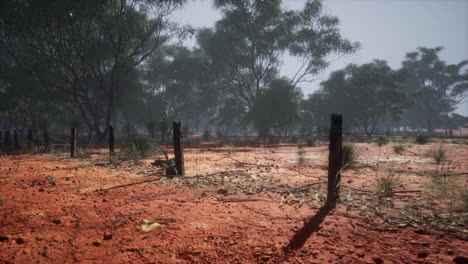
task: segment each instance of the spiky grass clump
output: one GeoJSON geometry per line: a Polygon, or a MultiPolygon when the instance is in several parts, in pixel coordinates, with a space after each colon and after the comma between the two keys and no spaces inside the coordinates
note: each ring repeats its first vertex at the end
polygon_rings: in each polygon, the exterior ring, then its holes
{"type": "Polygon", "coordinates": [[[132,159],[141,159],[153,154],[156,153],[159,148],[157,144],[148,137],[147,136],[134,134],[135,135],[129,135],[124,144],[122,148],[122,152],[127,158],[132,159]]]}
{"type": "Polygon", "coordinates": [[[351,143],[344,143],[342,147],[342,167],[349,167],[355,164],[356,162],[357,156],[354,147],[351,143]]]}
{"type": "Polygon", "coordinates": [[[398,144],[394,146],[393,149],[395,153],[400,154],[405,150],[405,149],[404,145],[400,144],[398,144]]]}

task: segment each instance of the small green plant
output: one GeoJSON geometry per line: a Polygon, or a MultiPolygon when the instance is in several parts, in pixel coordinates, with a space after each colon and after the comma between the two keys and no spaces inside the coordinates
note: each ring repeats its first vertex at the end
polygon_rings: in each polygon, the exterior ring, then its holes
{"type": "Polygon", "coordinates": [[[356,153],[354,149],[354,146],[350,143],[344,143],[342,147],[342,167],[348,166],[348,167],[353,165],[356,161],[356,153]]]}
{"type": "Polygon", "coordinates": [[[231,155],[235,153],[235,149],[233,145],[226,144],[228,145],[224,145],[224,147],[229,155],[231,155]]]}
{"type": "Polygon", "coordinates": [[[122,148],[122,152],[127,158],[132,159],[139,159],[144,158],[150,155],[155,153],[158,148],[157,144],[152,141],[151,139],[146,136],[134,134],[129,136],[126,140],[122,148]]]}
{"type": "Polygon", "coordinates": [[[318,141],[317,138],[313,137],[309,137],[308,139],[307,137],[306,144],[305,142],[306,146],[311,147],[316,146],[318,145],[318,141]]]}
{"type": "Polygon", "coordinates": [[[398,145],[394,145],[393,148],[394,152],[398,154],[401,154],[405,149],[404,145],[400,144],[396,144],[398,145]]]}
{"type": "Polygon", "coordinates": [[[446,152],[442,145],[438,145],[440,146],[435,150],[431,151],[430,155],[431,155],[434,160],[438,165],[445,161],[447,157],[446,152]]]}
{"type": "Polygon", "coordinates": [[[428,135],[420,134],[416,137],[415,142],[418,144],[423,145],[428,143],[429,141],[429,137],[428,135]]]}
{"type": "Polygon", "coordinates": [[[210,137],[210,135],[209,131],[204,131],[203,136],[202,137],[203,141],[209,141],[210,137]]]}
{"type": "Polygon", "coordinates": [[[395,171],[389,171],[383,175],[379,175],[380,173],[378,172],[376,180],[377,186],[377,193],[384,196],[391,196],[395,190],[395,188],[399,183],[400,185],[400,180],[398,176],[393,172],[395,171]]]}
{"type": "Polygon", "coordinates": [[[298,149],[297,153],[298,157],[298,163],[300,164],[304,164],[306,160],[305,156],[305,152],[302,146],[303,145],[298,145],[298,149]]]}
{"type": "Polygon", "coordinates": [[[376,142],[379,147],[383,147],[381,146],[388,144],[389,142],[389,140],[387,139],[388,138],[382,135],[381,135],[377,137],[376,142]]]}

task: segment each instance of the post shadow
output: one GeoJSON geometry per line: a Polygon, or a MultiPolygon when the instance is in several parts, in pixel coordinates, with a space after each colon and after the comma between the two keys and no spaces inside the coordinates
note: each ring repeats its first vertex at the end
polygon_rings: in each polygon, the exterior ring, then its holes
{"type": "Polygon", "coordinates": [[[286,252],[293,250],[297,250],[303,247],[305,243],[310,237],[314,233],[320,230],[320,224],[324,221],[326,217],[333,208],[329,206],[325,206],[320,208],[318,212],[307,221],[301,229],[297,230],[287,246],[285,248],[286,252]]]}

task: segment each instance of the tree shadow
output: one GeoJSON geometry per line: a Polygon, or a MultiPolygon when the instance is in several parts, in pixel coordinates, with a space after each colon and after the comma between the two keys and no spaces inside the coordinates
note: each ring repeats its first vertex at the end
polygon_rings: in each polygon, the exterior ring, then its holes
{"type": "Polygon", "coordinates": [[[296,231],[295,235],[292,238],[289,243],[285,248],[285,251],[297,250],[303,247],[305,243],[313,233],[317,232],[320,228],[319,229],[320,224],[324,221],[326,217],[333,208],[328,206],[320,208],[318,212],[306,222],[302,228],[296,231]]]}

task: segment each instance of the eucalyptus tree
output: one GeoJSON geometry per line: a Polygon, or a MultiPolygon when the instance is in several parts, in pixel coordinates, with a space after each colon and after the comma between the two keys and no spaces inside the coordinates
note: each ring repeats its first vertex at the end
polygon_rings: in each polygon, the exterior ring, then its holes
{"type": "Polygon", "coordinates": [[[258,96],[249,114],[254,126],[258,131],[260,136],[267,136],[271,128],[279,135],[283,134],[286,135],[290,132],[300,117],[300,104],[303,96],[299,89],[294,87],[286,78],[273,80],[268,88],[262,91],[258,96]]]}
{"type": "Polygon", "coordinates": [[[292,86],[296,87],[299,83],[310,80],[311,77],[328,66],[327,58],[334,54],[348,54],[357,49],[358,45],[341,37],[338,27],[339,23],[338,18],[325,13],[323,3],[317,0],[308,0],[303,9],[298,11],[287,11],[282,9],[280,0],[265,1],[261,0],[214,0],[215,6],[223,12],[222,20],[217,21],[214,29],[201,29],[198,34],[198,45],[210,59],[212,65],[220,75],[220,86],[224,88],[230,96],[236,100],[249,111],[255,104],[257,98],[278,76],[279,69],[286,54],[298,58],[301,62],[296,73],[289,81],[292,86]]]}
{"type": "Polygon", "coordinates": [[[34,77],[47,85],[49,92],[62,101],[75,105],[90,132],[95,131],[99,139],[103,139],[119,105],[136,74],[136,68],[164,43],[167,38],[164,32],[172,26],[165,18],[183,1],[129,0],[81,1],[63,0],[50,5],[50,1],[25,0],[27,1],[8,1],[0,14],[0,43],[4,49],[8,50],[11,56],[34,77]],[[29,58],[15,48],[20,42],[37,63],[32,67],[27,62],[29,58]]]}
{"type": "Polygon", "coordinates": [[[409,76],[405,86],[411,101],[412,105],[405,114],[405,119],[408,125],[417,128],[424,127],[431,133],[442,116],[446,115],[453,111],[458,103],[465,97],[468,91],[468,60],[464,60],[457,64],[448,64],[440,59],[439,54],[443,49],[442,47],[430,48],[419,47],[415,52],[406,53],[406,58],[402,64],[404,69],[408,72],[409,76]]]}
{"type": "Polygon", "coordinates": [[[368,136],[371,136],[375,131],[376,126],[381,119],[387,116],[391,116],[395,121],[400,118],[406,103],[406,99],[403,87],[403,83],[406,78],[406,73],[402,70],[395,71],[390,68],[385,61],[379,60],[374,60],[373,62],[361,65],[348,65],[345,69],[333,72],[328,80],[322,82],[322,86],[316,97],[321,99],[318,103],[330,113],[334,112],[343,113],[347,128],[357,127],[356,124],[363,129],[368,136]]]}

